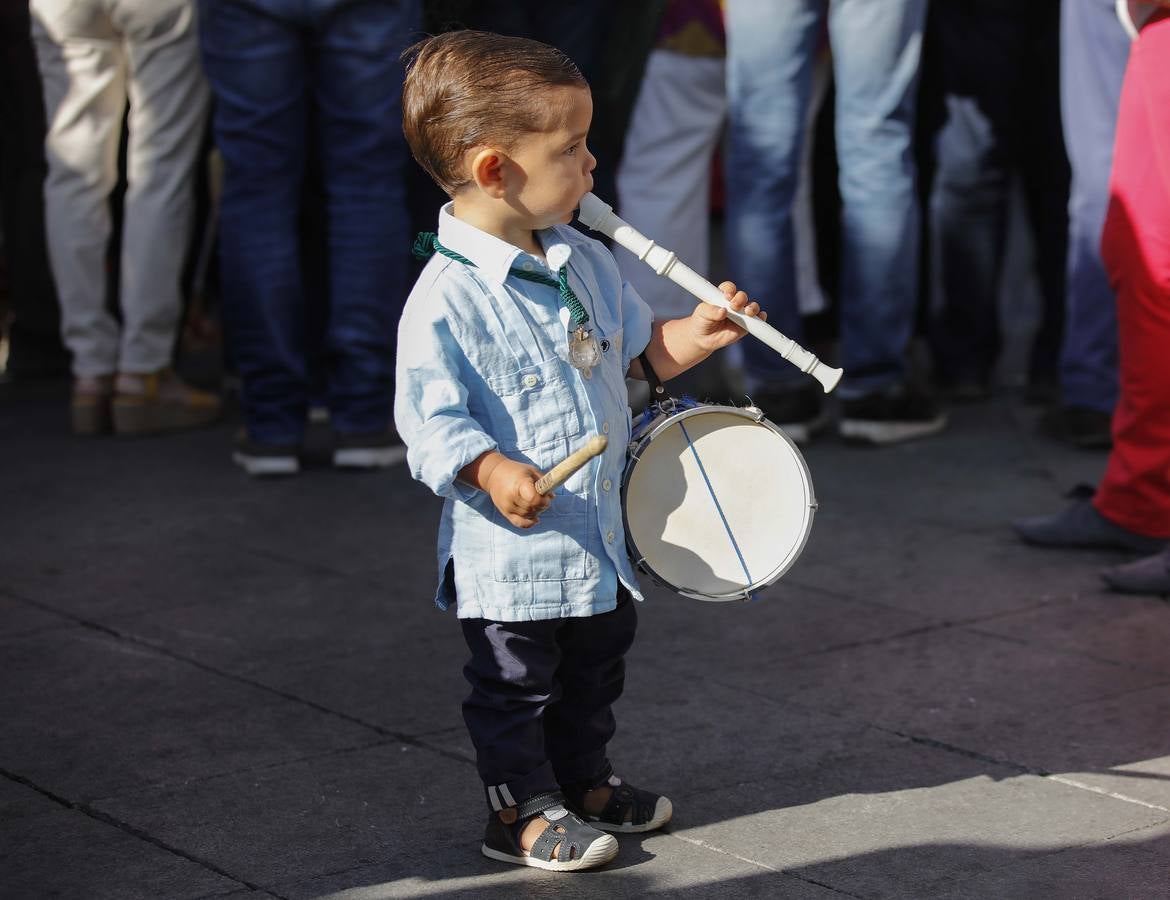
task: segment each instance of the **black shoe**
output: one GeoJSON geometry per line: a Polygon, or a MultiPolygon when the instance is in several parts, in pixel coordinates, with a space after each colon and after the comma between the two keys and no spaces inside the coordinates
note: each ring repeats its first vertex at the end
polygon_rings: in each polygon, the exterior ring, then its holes
{"type": "Polygon", "coordinates": [[[1165,544],[1165,538],[1153,538],[1133,532],[1114,523],[1100,514],[1091,502],[1095,490],[1089,485],[1079,485],[1068,494],[1072,502],[1061,511],[1050,515],[1031,517],[1016,520],[1011,524],[1021,539],[1033,545],[1051,547],[1108,549],[1147,553],[1154,553],[1165,544]]]}
{"type": "Polygon", "coordinates": [[[882,390],[856,398],[842,400],[839,430],[842,438],[879,445],[891,444],[938,433],[946,427],[947,418],[930,395],[913,385],[898,383],[882,390]]]}
{"type": "Polygon", "coordinates": [[[1067,444],[1086,449],[1109,449],[1112,445],[1111,423],[1112,419],[1111,414],[1094,409],[1077,406],[1060,406],[1051,408],[1043,414],[1040,420],[1040,430],[1047,436],[1067,444]]]}
{"type": "Polygon", "coordinates": [[[252,441],[242,430],[236,437],[232,458],[235,463],[243,468],[248,475],[255,477],[268,477],[296,475],[300,469],[300,447],[296,445],[267,445],[252,441]]]}
{"type": "Polygon", "coordinates": [[[566,807],[587,824],[602,831],[622,833],[639,833],[657,830],[667,824],[673,816],[673,806],[669,799],[653,792],[636,788],[611,774],[606,783],[611,790],[610,797],[601,811],[595,815],[586,811],[584,799],[589,790],[565,787],[566,807]]]}
{"type": "Polygon", "coordinates": [[[340,434],[336,436],[332,457],[332,463],[336,468],[355,470],[371,470],[385,468],[405,459],[406,449],[395,431],[389,428],[380,432],[369,434],[340,434]]]}
{"type": "Polygon", "coordinates": [[[823,392],[817,383],[789,389],[764,389],[750,395],[749,399],[754,406],[760,409],[771,422],[781,428],[794,443],[806,443],[827,424],[827,416],[824,409],[823,392]]]}

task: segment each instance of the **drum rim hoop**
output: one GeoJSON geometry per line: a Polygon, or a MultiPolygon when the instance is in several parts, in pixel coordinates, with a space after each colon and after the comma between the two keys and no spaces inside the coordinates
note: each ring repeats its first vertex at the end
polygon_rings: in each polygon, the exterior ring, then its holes
{"type": "Polygon", "coordinates": [[[623,525],[627,550],[634,565],[650,576],[654,582],[684,596],[707,602],[723,602],[752,599],[755,593],[774,584],[793,566],[802,553],[810,537],[814,518],[819,505],[815,495],[815,487],[807,463],[795,442],[778,426],[761,413],[749,412],[747,408],[713,404],[696,404],[667,414],[664,419],[636,441],[631,441],[631,451],[623,471],[620,493],[623,525]],[[639,552],[633,539],[628,518],[626,496],[630,477],[640,458],[639,452],[668,426],[679,420],[702,414],[715,412],[735,414],[769,429],[789,445],[808,490],[808,501],[806,517],[802,526],[800,541],[790,549],[784,560],[766,576],[735,592],[713,595],[682,589],[658,573],[639,552]]]}

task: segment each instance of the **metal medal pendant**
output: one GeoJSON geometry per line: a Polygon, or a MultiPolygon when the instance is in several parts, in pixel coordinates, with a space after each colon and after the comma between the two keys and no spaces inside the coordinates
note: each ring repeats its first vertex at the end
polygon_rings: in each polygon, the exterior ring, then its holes
{"type": "Polygon", "coordinates": [[[569,350],[570,362],[575,368],[587,372],[601,362],[602,355],[599,342],[593,335],[582,326],[578,326],[569,343],[569,350]]]}

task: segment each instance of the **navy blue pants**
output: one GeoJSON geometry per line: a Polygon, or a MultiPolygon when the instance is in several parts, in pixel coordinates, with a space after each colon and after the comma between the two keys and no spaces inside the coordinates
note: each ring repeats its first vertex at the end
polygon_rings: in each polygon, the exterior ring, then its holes
{"type": "Polygon", "coordinates": [[[477,754],[477,764],[492,810],[516,805],[533,796],[571,784],[602,781],[611,772],[605,749],[616,728],[611,706],[623,692],[624,657],[633,642],[637,621],[634,603],[626,590],[619,589],[616,610],[594,616],[527,622],[500,622],[483,619],[460,619],[471,657],[463,671],[472,688],[462,712],[477,754]]]}

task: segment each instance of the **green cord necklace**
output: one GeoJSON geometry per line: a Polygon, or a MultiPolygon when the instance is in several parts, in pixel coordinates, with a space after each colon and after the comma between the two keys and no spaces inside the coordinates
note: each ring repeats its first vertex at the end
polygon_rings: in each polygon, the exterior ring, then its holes
{"type": "MultiPolygon", "coordinates": [[[[560,302],[569,312],[572,319],[574,332],[569,343],[570,363],[588,376],[592,367],[601,362],[601,349],[597,340],[586,327],[590,318],[582,303],[568,284],[567,266],[562,266],[556,279],[541,272],[526,271],[517,267],[510,268],[509,274],[521,279],[557,288],[560,302]]],[[[420,260],[427,260],[437,252],[444,256],[474,268],[476,263],[440,244],[436,234],[431,232],[420,232],[416,237],[412,250],[413,255],[420,260]]]]}

